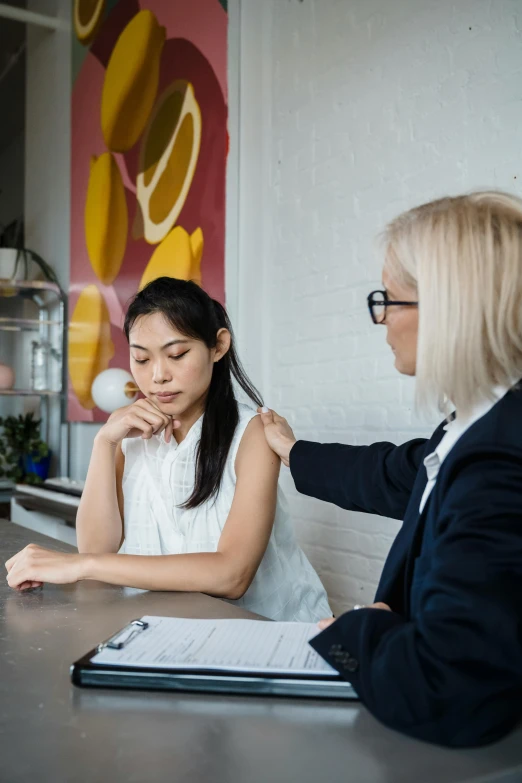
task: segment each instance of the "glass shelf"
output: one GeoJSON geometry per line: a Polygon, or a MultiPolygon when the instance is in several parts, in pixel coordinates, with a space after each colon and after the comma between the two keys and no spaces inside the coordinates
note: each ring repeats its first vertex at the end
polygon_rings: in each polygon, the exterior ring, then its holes
{"type": "Polygon", "coordinates": [[[0,396],[32,396],[37,397],[58,396],[62,395],[62,391],[44,390],[0,389],[0,396]]]}
{"type": "Polygon", "coordinates": [[[13,331],[17,332],[24,331],[39,331],[41,326],[52,326],[61,327],[61,322],[55,320],[19,318],[11,317],[0,317],[0,331],[13,331]]]}
{"type": "Polygon", "coordinates": [[[59,286],[54,283],[46,281],[13,281],[0,279],[0,297],[12,298],[19,296],[29,298],[33,298],[36,294],[51,293],[58,297],[60,300],[64,300],[65,297],[59,286]]]}

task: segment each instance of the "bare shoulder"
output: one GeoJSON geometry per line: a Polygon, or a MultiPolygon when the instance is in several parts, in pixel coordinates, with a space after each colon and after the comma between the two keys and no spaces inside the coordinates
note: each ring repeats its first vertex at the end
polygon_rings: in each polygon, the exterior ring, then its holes
{"type": "Polygon", "coordinates": [[[239,447],[235,463],[236,471],[241,470],[242,466],[267,466],[271,465],[279,470],[280,462],[279,458],[269,447],[265,437],[263,424],[260,415],[255,415],[248,424],[242,437],[239,447]]]}
{"type": "Polygon", "coordinates": [[[256,415],[249,422],[242,437],[239,447],[238,455],[241,450],[257,449],[261,448],[268,452],[272,452],[267,443],[264,432],[264,427],[260,416],[256,415]]]}

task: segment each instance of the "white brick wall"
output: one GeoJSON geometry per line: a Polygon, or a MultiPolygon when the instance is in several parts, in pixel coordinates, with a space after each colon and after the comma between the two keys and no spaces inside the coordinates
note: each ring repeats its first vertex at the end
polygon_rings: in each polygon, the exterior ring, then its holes
{"type": "MultiPolygon", "coordinates": [[[[410,206],[435,197],[488,186],[519,192],[522,178],[522,5],[519,0],[308,0],[262,0],[270,36],[258,50],[271,53],[260,63],[270,99],[262,104],[263,157],[263,214],[256,241],[262,239],[263,249],[239,260],[255,267],[261,288],[240,288],[245,313],[263,297],[263,357],[258,356],[259,328],[254,352],[244,329],[240,333],[249,368],[262,384],[268,404],[290,419],[299,438],[363,444],[382,439],[398,442],[428,433],[437,419],[422,423],[412,415],[412,381],[396,374],[382,328],[371,325],[364,297],[380,280],[380,258],[373,241],[388,219],[410,206]]],[[[347,512],[297,494],[287,473],[284,478],[301,543],[326,584],[335,611],[372,598],[385,556],[399,526],[394,521],[347,512]]],[[[261,9],[244,0],[242,30],[261,9]]],[[[242,150],[242,157],[261,154],[254,146],[242,150]]],[[[255,56],[252,47],[242,53],[240,63],[255,56]]],[[[250,107],[260,96],[252,90],[250,107]]],[[[249,84],[242,84],[243,99],[249,84]]]]}

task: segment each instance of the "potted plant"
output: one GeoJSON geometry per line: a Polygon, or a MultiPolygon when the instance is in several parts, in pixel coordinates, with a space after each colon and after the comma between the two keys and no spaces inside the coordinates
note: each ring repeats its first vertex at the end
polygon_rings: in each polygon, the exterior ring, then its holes
{"type": "Polygon", "coordinates": [[[0,478],[5,478],[17,483],[40,484],[47,478],[50,460],[50,452],[48,446],[40,437],[40,420],[35,419],[33,412],[24,415],[0,417],[0,425],[3,429],[0,438],[0,478]]]}
{"type": "Polygon", "coordinates": [[[44,276],[48,280],[61,287],[54,271],[46,261],[34,251],[24,247],[23,238],[23,222],[21,218],[14,221],[7,226],[0,226],[0,279],[12,281],[25,281],[34,279],[36,275],[34,265],[44,276]]]}

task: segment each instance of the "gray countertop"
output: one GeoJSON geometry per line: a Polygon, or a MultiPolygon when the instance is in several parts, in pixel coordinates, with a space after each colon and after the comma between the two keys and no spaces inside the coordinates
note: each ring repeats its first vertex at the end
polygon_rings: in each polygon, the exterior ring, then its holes
{"type": "MultiPolygon", "coordinates": [[[[522,730],[494,746],[473,750],[448,750],[410,740],[379,725],[360,704],[239,697],[203,696],[79,689],[70,684],[69,665],[130,620],[145,614],[199,617],[252,617],[229,603],[198,594],[152,593],[88,582],[66,587],[47,585],[41,590],[24,594],[13,593],[2,578],[0,589],[0,779],[1,783],[101,781],[192,783],[325,783],[493,783],[514,783],[522,780],[522,730]]],[[[72,552],[69,546],[0,520],[0,550],[3,562],[30,542],[72,552]]]]}

